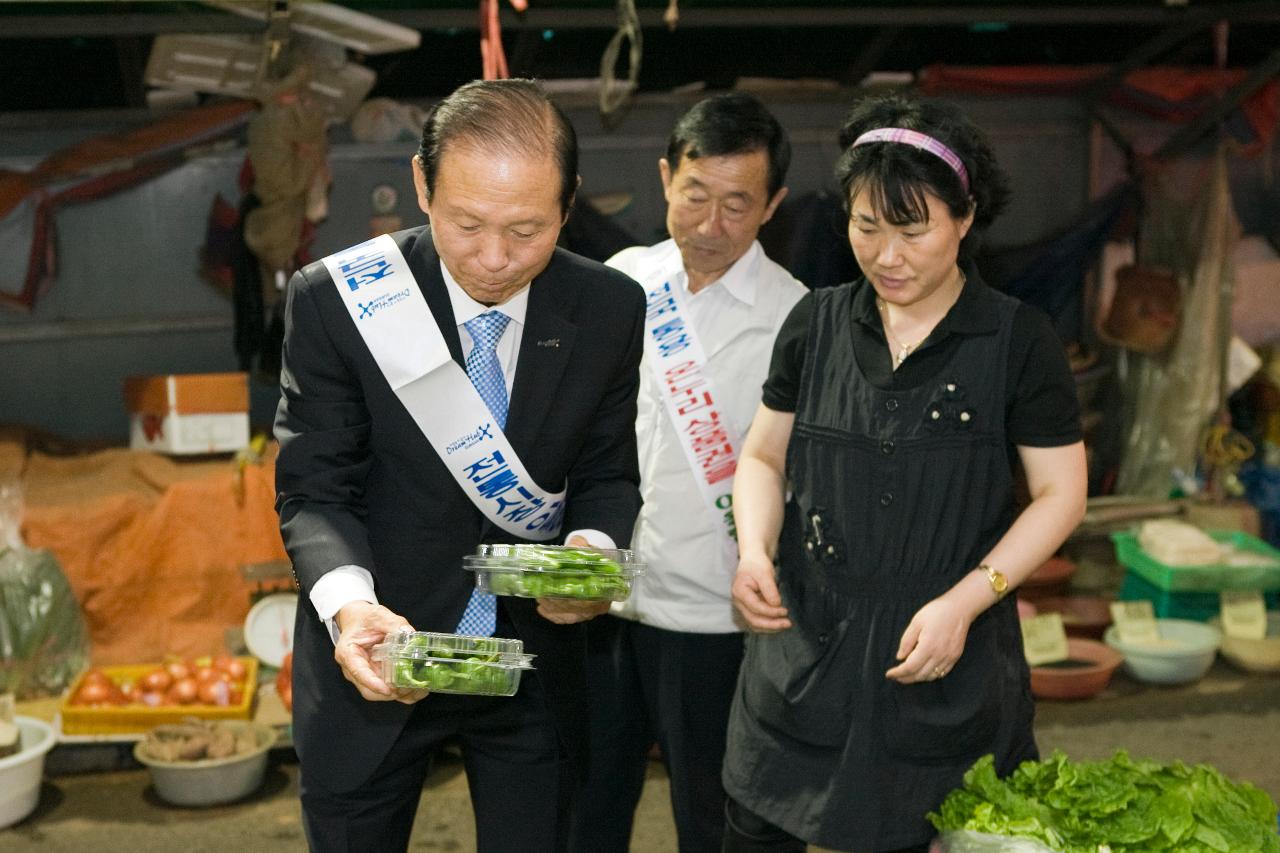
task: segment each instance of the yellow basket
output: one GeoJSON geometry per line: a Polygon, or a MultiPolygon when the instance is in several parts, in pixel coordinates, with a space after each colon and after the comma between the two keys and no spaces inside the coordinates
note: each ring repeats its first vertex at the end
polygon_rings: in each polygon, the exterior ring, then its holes
{"type": "MultiPolygon", "coordinates": [[[[189,717],[211,720],[249,720],[252,716],[253,704],[257,691],[258,660],[252,657],[239,657],[246,668],[243,696],[238,704],[223,706],[196,704],[153,707],[135,704],[124,706],[90,707],[69,704],[70,699],[77,693],[86,674],[81,674],[63,696],[59,706],[62,733],[70,735],[99,735],[143,733],[158,725],[179,722],[189,717]]],[[[102,667],[101,671],[118,684],[134,681],[163,665],[159,663],[102,667]]]]}

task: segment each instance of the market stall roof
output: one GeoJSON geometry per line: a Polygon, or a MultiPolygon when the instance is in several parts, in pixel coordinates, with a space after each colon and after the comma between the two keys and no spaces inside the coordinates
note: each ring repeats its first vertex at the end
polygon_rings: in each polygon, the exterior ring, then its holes
{"type": "MultiPolygon", "coordinates": [[[[915,71],[931,65],[1074,65],[1123,62],[1137,53],[1142,63],[1251,66],[1263,60],[1280,41],[1280,4],[1270,0],[948,0],[689,0],[679,3],[679,24],[673,31],[662,22],[669,0],[635,0],[645,38],[640,90],[662,90],[702,80],[714,86],[731,85],[738,76],[815,77],[853,84],[874,71],[915,71]]],[[[264,23],[196,2],[101,2],[0,2],[0,110],[141,106],[146,92],[140,79],[152,36],[164,33],[261,33],[264,23]],[[47,82],[60,77],[69,82],[55,87],[47,82]]],[[[364,59],[380,76],[373,94],[404,98],[439,96],[480,73],[477,0],[364,0],[346,5],[423,34],[418,49],[364,59]]],[[[617,23],[617,0],[529,0],[529,11],[519,14],[504,0],[500,14],[512,73],[549,78],[596,77],[603,49],[617,23]]]]}

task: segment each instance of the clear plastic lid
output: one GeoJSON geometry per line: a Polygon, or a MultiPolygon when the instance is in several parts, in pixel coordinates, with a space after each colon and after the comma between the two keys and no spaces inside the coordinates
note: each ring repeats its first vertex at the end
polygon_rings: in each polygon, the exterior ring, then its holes
{"type": "Polygon", "coordinates": [[[482,569],[497,570],[550,572],[580,575],[593,574],[609,574],[633,577],[643,572],[644,564],[636,559],[634,552],[624,549],[608,549],[577,546],[523,544],[480,544],[475,554],[464,558],[464,568],[474,571],[482,569]]]}
{"type": "Polygon", "coordinates": [[[431,692],[488,696],[512,696],[517,692],[522,672],[531,668],[532,655],[523,653],[521,640],[425,632],[401,632],[388,641],[374,646],[371,657],[381,663],[382,678],[396,688],[427,690],[431,692]]]}
{"type": "Polygon", "coordinates": [[[403,631],[372,647],[372,660],[417,660],[466,661],[499,665],[509,668],[529,669],[534,655],[524,653],[522,640],[429,632],[415,632],[403,631]]]}

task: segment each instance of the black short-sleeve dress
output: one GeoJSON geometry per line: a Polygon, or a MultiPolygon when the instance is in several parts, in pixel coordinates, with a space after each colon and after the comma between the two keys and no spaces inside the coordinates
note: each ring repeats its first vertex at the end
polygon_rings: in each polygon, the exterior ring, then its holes
{"type": "Polygon", "coordinates": [[[922,346],[893,371],[873,290],[865,280],[811,293],[798,304],[779,335],[763,398],[767,407],[796,413],[786,461],[790,493],[778,551],[778,584],[794,625],[783,633],[750,635],[730,722],[724,780],[728,793],[750,810],[803,840],[835,849],[890,850],[924,843],[933,835],[924,815],[937,806],[977,757],[992,752],[1002,773],[1037,754],[1032,732],[1033,706],[1014,601],[1007,597],[975,619],[963,654],[947,677],[907,686],[886,679],[903,632],[916,611],[973,569],[1014,520],[1013,467],[1017,446],[1063,446],[1081,438],[1074,383],[1061,345],[1044,315],[987,287],[971,264],[965,266],[967,281],[957,302],[922,346]]]}

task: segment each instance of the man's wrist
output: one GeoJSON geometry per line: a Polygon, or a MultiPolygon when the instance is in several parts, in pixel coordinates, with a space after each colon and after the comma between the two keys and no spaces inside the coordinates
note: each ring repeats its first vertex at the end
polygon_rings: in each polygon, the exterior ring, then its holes
{"type": "Polygon", "coordinates": [[[341,632],[345,627],[344,621],[351,619],[358,619],[363,612],[365,608],[370,608],[376,606],[369,602],[362,600],[354,600],[345,604],[336,611],[334,615],[334,622],[341,632]]]}

